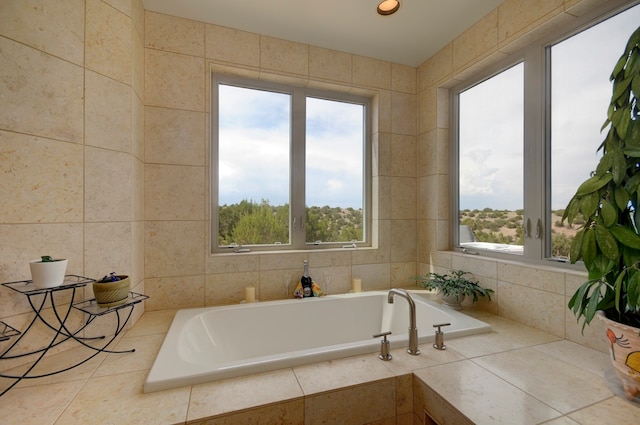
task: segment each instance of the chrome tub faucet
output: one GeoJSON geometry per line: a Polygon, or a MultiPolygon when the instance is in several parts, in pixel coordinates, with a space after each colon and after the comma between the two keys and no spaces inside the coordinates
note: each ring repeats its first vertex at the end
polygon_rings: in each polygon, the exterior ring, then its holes
{"type": "Polygon", "coordinates": [[[416,325],[416,315],[415,304],[409,293],[406,290],[394,288],[389,291],[388,296],[388,303],[394,303],[394,295],[397,295],[406,299],[409,305],[410,322],[409,331],[409,347],[407,350],[408,353],[412,355],[419,355],[420,351],[418,348],[418,331],[416,325]]]}

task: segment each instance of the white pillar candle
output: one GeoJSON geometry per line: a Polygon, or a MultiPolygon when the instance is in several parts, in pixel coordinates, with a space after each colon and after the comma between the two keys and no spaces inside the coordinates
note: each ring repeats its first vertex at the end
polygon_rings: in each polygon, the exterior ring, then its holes
{"type": "Polygon", "coordinates": [[[352,281],[352,290],[354,293],[363,291],[362,290],[362,282],[360,278],[353,278],[352,281]]]}
{"type": "Polygon", "coordinates": [[[253,286],[247,286],[249,287],[245,287],[245,302],[248,303],[254,303],[255,301],[255,287],[253,286]]]}

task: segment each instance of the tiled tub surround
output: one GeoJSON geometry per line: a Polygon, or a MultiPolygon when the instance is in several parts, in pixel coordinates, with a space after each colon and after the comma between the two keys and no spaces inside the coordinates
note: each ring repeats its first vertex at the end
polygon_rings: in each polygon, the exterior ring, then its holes
{"type": "MultiPolygon", "coordinates": [[[[135,347],[136,353],[124,355],[104,355],[71,372],[44,379],[21,383],[0,399],[0,411],[7,422],[25,425],[116,424],[188,424],[192,425],[235,424],[334,424],[423,425],[423,410],[427,408],[434,419],[449,424],[510,424],[590,425],[609,423],[620,425],[638,425],[640,418],[640,408],[613,394],[603,376],[610,366],[608,355],[488,313],[467,308],[465,312],[492,325],[492,333],[446,340],[448,350],[438,352],[428,344],[420,346],[421,356],[411,356],[402,349],[392,350],[393,361],[385,362],[370,354],[274,371],[250,376],[144,394],[141,388],[175,312],[170,310],[146,312],[134,327],[128,330],[116,347],[123,349],[135,347]]],[[[65,352],[57,356],[73,356],[75,352],[65,352]]]]}

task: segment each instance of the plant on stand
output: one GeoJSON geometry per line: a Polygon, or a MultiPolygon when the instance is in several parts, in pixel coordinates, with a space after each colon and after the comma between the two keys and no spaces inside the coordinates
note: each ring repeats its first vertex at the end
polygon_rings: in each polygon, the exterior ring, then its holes
{"type": "Polygon", "coordinates": [[[130,280],[128,275],[117,275],[114,271],[101,279],[93,283],[93,290],[96,301],[100,307],[113,307],[119,305],[124,304],[129,295],[130,289],[130,280]]]}
{"type": "Polygon", "coordinates": [[[493,290],[479,286],[478,282],[469,279],[464,276],[470,273],[461,270],[454,270],[444,274],[432,272],[425,276],[417,276],[415,279],[418,285],[428,290],[437,290],[442,296],[443,300],[443,304],[457,310],[462,309],[461,304],[467,296],[473,296],[473,302],[477,302],[480,297],[485,297],[491,300],[490,294],[494,292],[493,290]]]}
{"type": "Polygon", "coordinates": [[[640,26],[630,38],[622,55],[614,67],[611,77],[613,83],[612,96],[603,129],[609,127],[606,137],[598,149],[603,154],[592,176],[581,184],[565,210],[562,221],[567,220],[571,224],[579,217],[583,218],[584,224],[577,233],[571,245],[570,258],[572,263],[582,259],[588,274],[588,280],[579,287],[570,300],[568,306],[579,319],[583,318],[583,329],[595,316],[603,320],[607,327],[606,333],[615,370],[622,382],[627,398],[634,399],[640,391],[640,213],[638,209],[640,198],[640,106],[637,101],[640,94],[640,26]]]}

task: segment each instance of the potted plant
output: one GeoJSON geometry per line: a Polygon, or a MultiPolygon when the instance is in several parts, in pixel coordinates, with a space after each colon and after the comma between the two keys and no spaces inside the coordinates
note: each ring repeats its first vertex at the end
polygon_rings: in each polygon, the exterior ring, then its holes
{"type": "Polygon", "coordinates": [[[32,279],[34,286],[38,289],[57,287],[63,283],[68,263],[68,259],[55,259],[50,256],[41,256],[40,259],[30,261],[29,265],[32,279]]]}
{"type": "Polygon", "coordinates": [[[583,328],[595,317],[602,319],[607,327],[606,335],[614,368],[621,380],[627,397],[633,400],[640,391],[640,213],[640,106],[640,26],[630,38],[622,55],[614,67],[611,77],[613,84],[612,96],[603,130],[609,126],[606,137],[598,149],[602,155],[592,176],[581,184],[565,210],[562,220],[572,224],[577,217],[582,217],[584,224],[575,235],[570,252],[571,264],[582,259],[589,278],[573,295],[568,304],[578,319],[584,319],[583,328]]]}
{"type": "Polygon", "coordinates": [[[427,276],[417,276],[415,279],[418,285],[428,290],[437,290],[442,296],[443,300],[443,304],[456,310],[462,309],[461,304],[467,296],[473,296],[473,302],[477,302],[480,297],[485,297],[491,300],[490,294],[495,291],[479,286],[478,282],[469,279],[464,276],[469,273],[462,270],[454,270],[444,274],[439,274],[431,271],[427,276]]]}
{"type": "Polygon", "coordinates": [[[125,303],[129,295],[130,289],[130,280],[128,275],[117,275],[114,271],[101,279],[93,283],[93,291],[97,304],[102,307],[113,307],[125,303]]]}

